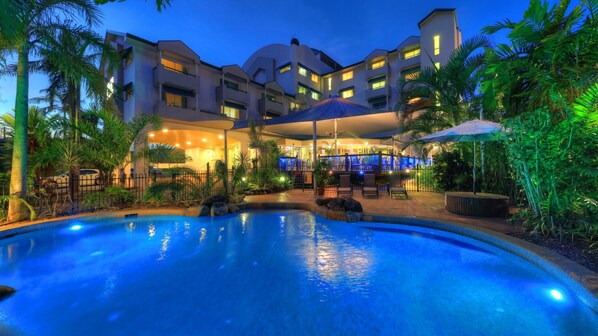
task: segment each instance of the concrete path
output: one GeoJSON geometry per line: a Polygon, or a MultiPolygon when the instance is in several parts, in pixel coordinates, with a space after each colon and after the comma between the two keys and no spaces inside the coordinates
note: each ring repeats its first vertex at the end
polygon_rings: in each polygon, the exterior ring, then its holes
{"type": "MultiPolygon", "coordinates": [[[[450,222],[467,224],[507,234],[515,232],[521,232],[522,229],[520,224],[514,225],[508,223],[506,218],[493,218],[473,217],[458,215],[450,213],[444,209],[444,194],[440,193],[426,192],[409,192],[409,199],[391,199],[385,191],[380,191],[380,196],[378,199],[372,198],[363,198],[360,191],[355,191],[353,197],[362,204],[365,214],[416,218],[439,221],[450,223],[450,222]]],[[[322,196],[314,196],[312,190],[291,190],[286,192],[273,194],[246,196],[245,201],[249,203],[306,203],[311,204],[315,203],[315,199],[322,196]]],[[[336,195],[325,195],[333,197],[336,195]]]]}

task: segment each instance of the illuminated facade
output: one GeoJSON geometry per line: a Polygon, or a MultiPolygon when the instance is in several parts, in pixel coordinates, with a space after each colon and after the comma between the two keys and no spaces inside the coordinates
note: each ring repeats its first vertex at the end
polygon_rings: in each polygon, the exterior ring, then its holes
{"type": "MultiPolygon", "coordinates": [[[[418,23],[420,35],[408,37],[393,50],[376,49],[359,62],[343,67],[322,51],[300,44],[297,39],[292,39],[290,45],[274,44],[263,47],[250,56],[242,66],[234,65],[218,67],[205,62],[181,41],[165,41],[151,42],[128,33],[108,32],[105,37],[119,52],[122,58],[122,65],[113,74],[106,74],[114,84],[117,105],[126,121],[137,113],[152,112],[163,118],[165,127],[171,131],[149,134],[149,142],[160,142],[185,149],[197,168],[223,156],[222,130],[209,128],[204,121],[263,119],[274,118],[306,108],[334,94],[338,94],[359,104],[382,110],[392,110],[399,99],[398,82],[400,78],[415,78],[422,68],[445,63],[452,51],[460,45],[461,39],[455,9],[436,9],[418,23]]],[[[229,132],[229,157],[247,149],[247,134],[240,132],[229,132]]],[[[301,146],[301,141],[292,142],[301,146]]],[[[289,141],[281,139],[281,144],[289,141]]]]}

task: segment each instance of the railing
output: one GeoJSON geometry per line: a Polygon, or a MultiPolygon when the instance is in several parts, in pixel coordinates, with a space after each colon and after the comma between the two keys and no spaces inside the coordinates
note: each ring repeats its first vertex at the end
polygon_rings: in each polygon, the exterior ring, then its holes
{"type": "MultiPolygon", "coordinates": [[[[438,191],[434,181],[433,175],[432,166],[422,166],[417,164],[412,168],[399,169],[376,174],[376,184],[381,192],[386,191],[390,181],[391,175],[399,175],[401,182],[405,187],[409,191],[433,192],[438,191]]],[[[288,180],[293,184],[293,188],[302,190],[313,189],[313,172],[310,170],[287,170],[282,172],[286,175],[288,180]]],[[[358,171],[333,171],[328,180],[327,188],[335,190],[338,184],[338,176],[345,174],[351,175],[351,182],[354,191],[358,191],[362,189],[365,173],[374,173],[376,172],[358,171]]]]}
{"type": "MultiPolygon", "coordinates": [[[[414,169],[418,166],[427,166],[431,163],[419,158],[400,156],[389,154],[376,153],[374,154],[348,154],[336,156],[320,156],[319,158],[327,161],[332,171],[336,173],[344,172],[348,173],[352,172],[363,173],[367,172],[382,173],[397,170],[414,169]]],[[[313,169],[310,160],[302,160],[296,157],[281,157],[279,164],[279,171],[308,171],[313,169]]]]}

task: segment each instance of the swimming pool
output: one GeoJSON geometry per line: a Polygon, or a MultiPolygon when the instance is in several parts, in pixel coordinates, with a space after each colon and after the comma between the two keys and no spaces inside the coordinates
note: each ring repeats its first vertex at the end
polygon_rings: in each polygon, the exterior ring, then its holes
{"type": "Polygon", "coordinates": [[[53,335],[314,335],[390,335],[480,335],[595,335],[598,330],[598,317],[563,284],[535,266],[498,248],[458,235],[430,229],[391,224],[360,223],[352,224],[328,220],[304,211],[285,210],[240,213],[236,215],[197,218],[168,216],[68,221],[50,228],[0,239],[0,284],[15,287],[19,292],[0,302],[0,334],[53,335]]]}

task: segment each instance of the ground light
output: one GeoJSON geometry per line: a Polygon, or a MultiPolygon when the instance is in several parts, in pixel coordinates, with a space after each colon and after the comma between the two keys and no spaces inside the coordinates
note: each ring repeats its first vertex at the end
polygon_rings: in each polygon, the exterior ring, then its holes
{"type": "Polygon", "coordinates": [[[280,176],[280,181],[283,182],[285,181],[285,176],[280,176]]]}

